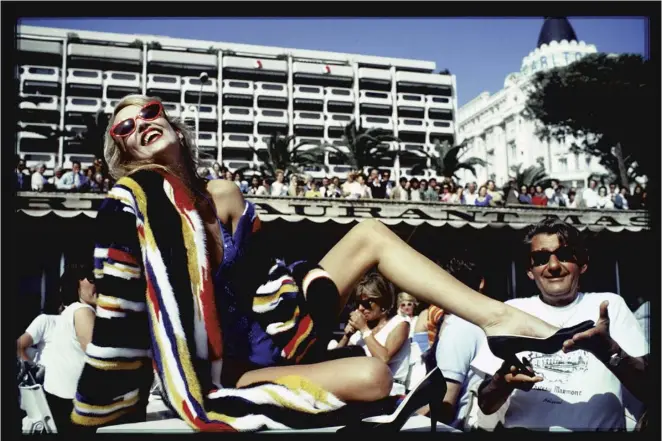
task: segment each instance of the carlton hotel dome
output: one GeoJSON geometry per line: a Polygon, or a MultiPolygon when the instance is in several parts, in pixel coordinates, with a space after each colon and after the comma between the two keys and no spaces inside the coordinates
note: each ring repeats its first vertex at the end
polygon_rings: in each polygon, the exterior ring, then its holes
{"type": "Polygon", "coordinates": [[[546,17],[542,26],[536,48],[522,59],[520,70],[506,76],[503,89],[493,94],[484,92],[460,108],[458,112],[458,140],[469,145],[464,157],[476,156],[485,159],[488,163],[487,167],[478,167],[476,178],[468,172],[459,175],[464,183],[475,180],[480,184],[491,178],[499,185],[506,182],[509,176],[514,175],[513,168],[520,165],[524,168],[534,165],[543,164],[548,175],[557,178],[567,186],[584,187],[590,174],[606,172],[594,157],[581,154],[573,154],[569,152],[570,143],[560,143],[554,140],[548,142],[539,140],[535,134],[535,123],[524,118],[522,114],[527,98],[527,86],[532,75],[539,71],[568,65],[586,55],[597,52],[596,46],[580,41],[567,18],[556,18],[546,17]]]}

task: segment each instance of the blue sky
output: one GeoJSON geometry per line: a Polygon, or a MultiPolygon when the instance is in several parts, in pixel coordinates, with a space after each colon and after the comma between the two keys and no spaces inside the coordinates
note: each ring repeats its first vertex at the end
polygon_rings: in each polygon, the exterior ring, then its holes
{"type": "MultiPolygon", "coordinates": [[[[161,35],[173,37],[353,53],[400,58],[422,59],[436,62],[438,70],[447,68],[457,76],[459,105],[465,104],[483,91],[495,92],[502,88],[506,74],[519,71],[523,57],[535,48],[539,32],[543,22],[543,18],[516,18],[368,19],[325,19],[321,18],[275,19],[210,19],[142,19],[77,19],[24,19],[23,24],[85,30],[137,34],[161,35]]],[[[614,53],[633,53],[647,55],[647,23],[645,18],[569,18],[579,39],[597,46],[599,51],[614,53]]]]}

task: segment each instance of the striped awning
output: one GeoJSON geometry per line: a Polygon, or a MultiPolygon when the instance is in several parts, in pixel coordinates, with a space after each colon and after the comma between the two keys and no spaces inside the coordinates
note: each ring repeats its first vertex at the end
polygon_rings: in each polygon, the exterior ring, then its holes
{"type": "MultiPolygon", "coordinates": [[[[641,210],[599,210],[542,208],[518,205],[504,208],[493,208],[425,202],[405,202],[385,200],[312,199],[302,198],[283,198],[248,196],[247,199],[253,202],[262,221],[267,222],[279,219],[292,222],[307,220],[317,223],[333,222],[347,224],[368,219],[377,219],[388,225],[408,224],[414,226],[424,224],[459,228],[469,226],[477,229],[509,227],[515,229],[522,229],[550,217],[556,217],[572,224],[580,230],[621,232],[626,231],[636,232],[648,229],[648,212],[641,210]]],[[[75,194],[20,192],[17,199],[18,212],[35,217],[45,216],[52,213],[60,217],[69,218],[82,215],[93,218],[105,195],[97,194],[75,194]]]]}

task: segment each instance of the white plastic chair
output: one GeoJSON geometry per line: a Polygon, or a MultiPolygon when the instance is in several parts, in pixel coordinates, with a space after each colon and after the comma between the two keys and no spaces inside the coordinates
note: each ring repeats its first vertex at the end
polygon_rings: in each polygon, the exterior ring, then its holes
{"type": "Polygon", "coordinates": [[[27,386],[19,386],[21,401],[21,407],[27,414],[27,425],[24,421],[23,428],[23,432],[31,434],[42,433],[57,433],[57,431],[45,394],[41,385],[36,384],[27,386]]]}

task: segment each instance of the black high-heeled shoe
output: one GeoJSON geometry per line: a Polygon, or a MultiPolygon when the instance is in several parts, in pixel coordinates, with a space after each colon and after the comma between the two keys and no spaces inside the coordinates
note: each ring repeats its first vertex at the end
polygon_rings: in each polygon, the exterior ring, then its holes
{"type": "Polygon", "coordinates": [[[589,330],[595,326],[594,322],[589,320],[572,327],[561,329],[551,336],[545,339],[531,337],[513,336],[493,336],[487,337],[488,346],[492,354],[500,358],[516,367],[524,373],[530,372],[517,357],[516,354],[521,352],[528,351],[548,354],[552,354],[562,349],[564,342],[576,334],[589,330]]]}
{"type": "MultiPolygon", "coordinates": [[[[442,400],[446,392],[446,382],[444,376],[438,367],[434,367],[404,399],[392,414],[366,418],[355,425],[351,425],[341,428],[336,432],[376,431],[384,433],[390,433],[399,432],[412,414],[426,405],[431,404],[431,409],[436,407],[432,404],[434,400],[442,400]]],[[[432,427],[436,430],[436,421],[432,418],[437,416],[435,411],[435,415],[431,415],[432,427]]]]}

